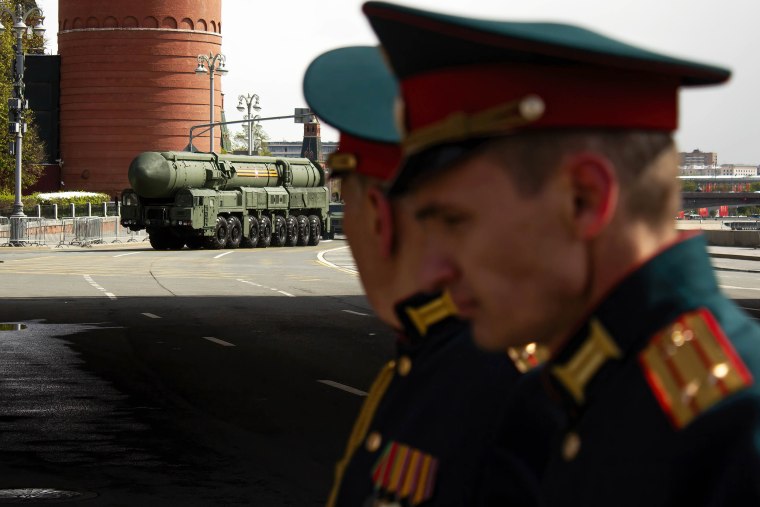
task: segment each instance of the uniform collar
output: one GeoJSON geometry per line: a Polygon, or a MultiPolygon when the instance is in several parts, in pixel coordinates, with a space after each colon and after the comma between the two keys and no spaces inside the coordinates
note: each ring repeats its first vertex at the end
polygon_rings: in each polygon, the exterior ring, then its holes
{"type": "Polygon", "coordinates": [[[610,384],[607,380],[642,349],[656,332],[685,312],[704,305],[706,299],[719,293],[702,235],[683,238],[648,261],[630,274],[615,287],[550,361],[545,370],[554,389],[571,412],[579,412],[610,384]]]}
{"type": "Polygon", "coordinates": [[[452,333],[461,329],[464,323],[456,314],[456,308],[448,293],[418,293],[396,304],[395,311],[397,316],[402,325],[402,331],[399,341],[399,345],[404,348],[417,349],[432,336],[448,336],[452,333]]]}

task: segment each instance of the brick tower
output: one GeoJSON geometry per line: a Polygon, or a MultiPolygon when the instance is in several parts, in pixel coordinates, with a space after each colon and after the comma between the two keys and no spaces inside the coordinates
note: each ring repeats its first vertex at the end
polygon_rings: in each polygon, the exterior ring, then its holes
{"type": "MultiPolygon", "coordinates": [[[[59,0],[59,27],[58,44],[61,61],[60,102],[62,177],[65,190],[92,190],[116,194],[128,187],[127,172],[131,160],[142,151],[182,150],[187,146],[190,126],[209,122],[209,76],[195,74],[198,54],[221,53],[221,0],[59,0]]],[[[221,80],[218,74],[215,78],[215,122],[221,119],[221,80]]],[[[199,151],[209,150],[209,138],[196,138],[194,144],[199,151]]],[[[220,128],[215,128],[215,150],[219,150],[220,128]]]]}
{"type": "Polygon", "coordinates": [[[312,119],[304,124],[304,131],[301,151],[300,156],[307,158],[314,162],[324,163],[321,142],[321,125],[314,115],[312,119]]]}

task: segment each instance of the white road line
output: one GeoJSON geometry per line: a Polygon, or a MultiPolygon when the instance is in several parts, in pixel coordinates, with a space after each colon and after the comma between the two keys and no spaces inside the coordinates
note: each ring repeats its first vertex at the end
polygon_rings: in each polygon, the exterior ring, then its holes
{"type": "Polygon", "coordinates": [[[367,396],[367,392],[336,382],[329,380],[317,380],[317,382],[339,389],[355,395],[362,396],[367,396]]]}
{"type": "Polygon", "coordinates": [[[141,313],[143,316],[154,319],[160,319],[161,317],[151,313],[141,313]]]}
{"type": "Polygon", "coordinates": [[[87,274],[82,275],[86,281],[95,289],[102,292],[111,299],[114,300],[118,298],[112,293],[106,291],[106,289],[93,280],[91,276],[87,274]]]}
{"type": "Polygon", "coordinates": [[[744,287],[736,286],[724,285],[720,285],[720,288],[729,289],[745,290],[760,291],[760,288],[744,287]]]}
{"type": "Polygon", "coordinates": [[[294,295],[276,288],[266,286],[253,282],[241,279],[237,279],[237,281],[251,285],[261,288],[271,290],[269,291],[277,292],[289,297],[296,297],[294,295]]]}
{"type": "Polygon", "coordinates": [[[329,243],[333,242],[333,240],[329,239],[327,240],[321,240],[321,243],[329,243]]]}
{"type": "Polygon", "coordinates": [[[141,253],[142,252],[131,252],[129,253],[125,253],[112,256],[115,258],[118,257],[133,255],[141,253]]]}
{"type": "Polygon", "coordinates": [[[358,312],[350,310],[342,310],[343,312],[355,315],[362,316],[370,316],[369,314],[358,312]]]}
{"type": "Polygon", "coordinates": [[[229,251],[227,252],[226,252],[219,254],[214,257],[214,259],[217,259],[229,254],[233,253],[233,251],[229,251]]]}
{"type": "Polygon", "coordinates": [[[212,337],[201,337],[204,339],[217,344],[228,347],[235,347],[236,345],[226,341],[212,337]]]}
{"type": "Polygon", "coordinates": [[[756,308],[752,308],[739,306],[739,308],[748,311],[753,311],[755,312],[760,311],[760,309],[756,308]]]}
{"type": "Polygon", "coordinates": [[[348,246],[345,246],[337,248],[328,250],[320,251],[317,256],[318,262],[328,267],[353,275],[358,275],[358,271],[347,268],[344,268],[339,266],[324,259],[324,254],[335,251],[345,249],[350,247],[348,246]]]}

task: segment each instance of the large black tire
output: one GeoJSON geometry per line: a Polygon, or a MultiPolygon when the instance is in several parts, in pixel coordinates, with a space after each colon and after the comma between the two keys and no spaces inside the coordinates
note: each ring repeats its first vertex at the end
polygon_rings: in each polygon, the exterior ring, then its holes
{"type": "Polygon", "coordinates": [[[257,246],[259,239],[259,234],[260,226],[259,222],[257,218],[252,215],[249,219],[250,226],[249,227],[249,236],[241,238],[241,246],[245,248],[253,248],[257,246]]]}
{"type": "Polygon", "coordinates": [[[191,236],[186,239],[186,244],[188,248],[194,250],[199,249],[203,247],[204,239],[202,236],[191,236]]]}
{"type": "Polygon", "coordinates": [[[309,221],[307,217],[303,215],[297,217],[298,223],[298,240],[297,242],[298,246],[305,246],[309,244],[310,228],[309,221]]]}
{"type": "Polygon", "coordinates": [[[158,250],[180,250],[184,245],[184,240],[168,229],[158,228],[160,229],[151,229],[149,232],[149,241],[153,249],[158,250]]]}
{"type": "Polygon", "coordinates": [[[308,217],[310,230],[310,235],[308,245],[315,246],[319,244],[321,237],[321,222],[319,216],[311,215],[308,217]]]}
{"type": "Polygon", "coordinates": [[[239,247],[241,242],[242,236],[242,225],[239,219],[235,216],[231,216],[228,220],[227,219],[229,232],[228,237],[226,244],[226,248],[235,249],[239,247]]]}
{"type": "Polygon", "coordinates": [[[285,219],[281,216],[277,215],[274,220],[273,234],[272,239],[272,244],[277,247],[281,247],[285,245],[286,240],[287,236],[287,227],[285,219]]]}
{"type": "Polygon", "coordinates": [[[166,230],[162,229],[150,229],[147,231],[149,235],[149,240],[151,247],[155,250],[167,250],[168,248],[166,238],[166,230]]]}
{"type": "Polygon", "coordinates": [[[258,247],[265,248],[270,246],[272,237],[272,225],[270,219],[265,216],[260,219],[260,231],[259,238],[258,247]]]}
{"type": "Polygon", "coordinates": [[[204,246],[209,249],[221,249],[225,247],[229,234],[229,229],[227,220],[224,217],[218,216],[216,222],[214,233],[215,235],[205,238],[204,246]]]}
{"type": "Polygon", "coordinates": [[[171,232],[169,232],[168,237],[168,250],[181,250],[185,244],[185,239],[171,232]]]}
{"type": "Polygon", "coordinates": [[[298,239],[298,221],[295,215],[289,215],[286,220],[287,233],[286,234],[286,245],[293,247],[297,245],[298,239]]]}

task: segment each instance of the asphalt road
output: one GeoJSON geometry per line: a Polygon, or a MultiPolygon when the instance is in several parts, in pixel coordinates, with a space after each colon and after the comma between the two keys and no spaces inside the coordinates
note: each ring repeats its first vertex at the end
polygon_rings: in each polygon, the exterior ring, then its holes
{"type": "MultiPolygon", "coordinates": [[[[339,458],[354,417],[378,368],[392,353],[394,336],[371,314],[344,241],[334,241],[314,247],[218,251],[155,252],[145,243],[62,249],[38,248],[0,250],[0,279],[4,296],[0,302],[0,333],[0,504],[5,490],[42,498],[52,490],[79,494],[67,505],[100,506],[213,506],[217,505],[294,506],[322,505],[328,493],[335,461],[339,458]]],[[[760,319],[760,261],[753,259],[713,259],[723,289],[754,317],[760,319]]]]}
{"type": "Polygon", "coordinates": [[[393,353],[393,335],[371,314],[344,242],[336,241],[313,247],[218,251],[155,252],[144,243],[81,249],[9,249],[0,251],[0,277],[5,297],[0,303],[0,322],[23,324],[26,329],[0,331],[0,438],[0,503],[3,489],[48,488],[81,493],[76,502],[85,505],[322,505],[327,496],[335,462],[342,452],[352,421],[378,368],[393,353]]]}

